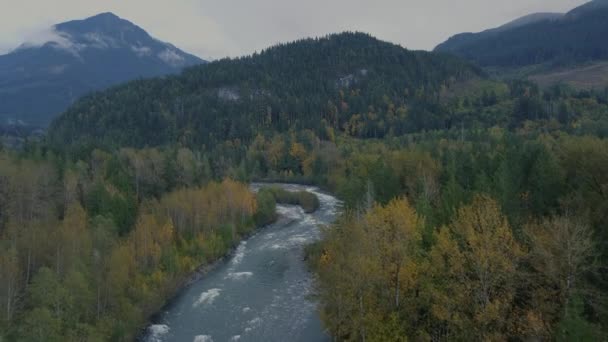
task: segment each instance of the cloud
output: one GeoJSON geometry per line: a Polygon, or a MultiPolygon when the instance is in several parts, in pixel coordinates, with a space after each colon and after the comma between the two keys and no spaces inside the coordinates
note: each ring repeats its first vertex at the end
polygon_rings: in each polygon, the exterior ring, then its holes
{"type": "Polygon", "coordinates": [[[67,33],[58,31],[53,27],[43,29],[33,30],[25,34],[23,43],[17,49],[24,49],[41,46],[51,42],[54,48],[64,50],[78,57],[78,53],[82,48],[82,46],[75,44],[67,33]]]}
{"type": "Polygon", "coordinates": [[[158,54],[158,57],[166,63],[173,66],[178,66],[182,64],[184,60],[184,57],[183,57],[174,50],[167,48],[158,54]]]}

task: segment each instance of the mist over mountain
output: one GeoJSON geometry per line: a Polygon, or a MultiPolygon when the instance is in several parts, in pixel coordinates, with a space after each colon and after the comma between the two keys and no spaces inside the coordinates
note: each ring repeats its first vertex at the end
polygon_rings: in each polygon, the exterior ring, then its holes
{"type": "Polygon", "coordinates": [[[89,92],[134,79],[160,76],[179,72],[185,67],[205,63],[199,58],[184,52],[172,45],[155,39],[140,27],[111,13],[104,13],[86,19],[66,22],[54,26],[31,41],[24,43],[10,53],[0,56],[0,124],[22,124],[44,126],[63,111],[79,97],[89,92]]]}

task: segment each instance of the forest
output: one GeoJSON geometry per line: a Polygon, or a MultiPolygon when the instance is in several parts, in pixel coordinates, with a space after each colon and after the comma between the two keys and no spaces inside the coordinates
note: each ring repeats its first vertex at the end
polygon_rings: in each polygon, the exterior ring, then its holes
{"type": "Polygon", "coordinates": [[[328,137],[347,125],[359,138],[382,137],[390,131],[400,134],[421,129],[444,128],[442,117],[435,120],[420,118],[413,121],[406,118],[410,110],[423,117],[428,111],[439,114],[437,97],[442,91],[446,94],[460,83],[480,78],[481,70],[455,57],[419,51],[409,51],[399,46],[381,41],[362,33],[344,33],[316,39],[308,39],[275,46],[250,56],[223,60],[186,70],[179,76],[136,81],[85,97],[53,123],[49,131],[49,140],[55,148],[64,150],[68,148],[77,153],[82,149],[103,148],[160,146],[176,142],[183,146],[195,149],[235,140],[248,144],[259,134],[311,129],[320,137],[328,137]],[[375,122],[364,131],[357,128],[361,121],[375,122]],[[386,106],[393,106],[390,112],[385,111],[386,106]]]}
{"type": "Polygon", "coordinates": [[[123,149],[112,154],[96,150],[86,161],[68,162],[58,156],[38,150],[20,152],[0,151],[0,338],[22,341],[132,341],[150,315],[159,310],[201,265],[207,265],[222,257],[257,226],[266,223],[259,220],[274,215],[274,198],[258,199],[244,183],[228,179],[214,181],[205,172],[204,161],[191,151],[184,149],[173,151],[123,149]]]}
{"type": "Polygon", "coordinates": [[[334,225],[323,229],[323,240],[309,248],[308,260],[316,277],[316,292],[324,325],[336,339],[364,341],[541,340],[603,341],[608,337],[608,129],[608,88],[582,92],[560,85],[545,89],[526,81],[503,82],[490,79],[475,67],[452,57],[402,49],[360,34],[350,33],[278,46],[242,59],[218,61],[175,77],[135,82],[83,98],[53,125],[46,140],[26,142],[21,150],[0,149],[0,339],[24,341],[131,341],[146,322],[197,268],[218,259],[256,227],[274,221],[276,203],[298,203],[311,212],[318,204],[314,197],[267,188],[254,196],[246,185],[253,181],[284,181],[317,185],[337,195],[344,203],[344,213],[334,225]]]}
{"type": "Polygon", "coordinates": [[[313,267],[318,275],[318,293],[326,326],[341,340],[398,341],[407,339],[440,341],[463,340],[520,340],[535,339],[581,341],[600,341],[606,338],[607,307],[607,233],[606,228],[608,156],[606,141],[600,138],[541,134],[531,137],[492,129],[463,140],[437,136],[391,149],[382,144],[367,144],[357,147],[356,157],[347,161],[344,171],[356,182],[342,181],[338,192],[353,203],[339,222],[325,230],[323,241],[311,249],[313,267]]]}

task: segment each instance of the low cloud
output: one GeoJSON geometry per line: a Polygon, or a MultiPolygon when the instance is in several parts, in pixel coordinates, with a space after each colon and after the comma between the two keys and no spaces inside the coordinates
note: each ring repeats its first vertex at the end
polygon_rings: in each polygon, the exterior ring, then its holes
{"type": "Polygon", "coordinates": [[[58,31],[53,27],[44,29],[40,29],[28,32],[24,37],[24,42],[16,49],[23,49],[42,46],[48,43],[53,43],[53,47],[64,50],[77,56],[81,47],[72,41],[67,33],[58,31]]]}
{"type": "Polygon", "coordinates": [[[171,49],[167,48],[158,54],[158,57],[166,63],[173,66],[181,66],[184,61],[184,57],[183,57],[175,51],[171,49]]]}

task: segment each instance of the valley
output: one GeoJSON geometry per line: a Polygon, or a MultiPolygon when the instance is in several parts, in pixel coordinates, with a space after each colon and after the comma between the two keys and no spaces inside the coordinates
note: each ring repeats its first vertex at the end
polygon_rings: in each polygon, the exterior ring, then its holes
{"type": "MultiPolygon", "coordinates": [[[[477,33],[457,34],[431,51],[415,50],[355,29],[292,40],[209,62],[152,37],[139,26],[108,12],[52,26],[52,37],[27,43],[0,58],[0,122],[0,186],[0,341],[320,341],[608,341],[608,53],[604,43],[608,28],[608,1],[595,0],[561,13],[553,6],[477,33]]],[[[227,37],[259,41],[241,23],[208,22],[213,15],[227,15],[212,4],[201,4],[176,22],[172,16],[153,16],[139,10],[128,12],[151,24],[154,31],[169,34],[181,24],[201,21],[210,32],[197,32],[181,41],[210,43],[203,51],[234,48],[227,37]],[[217,10],[201,15],[202,7],[217,10]]],[[[369,19],[344,15],[341,20],[355,25],[369,19]]],[[[274,20],[265,24],[289,28],[291,24],[274,20]]],[[[383,23],[395,28],[412,23],[387,21],[383,23]]],[[[504,11],[516,4],[493,4],[504,11]]],[[[268,11],[294,10],[289,4],[268,11]]]]}

